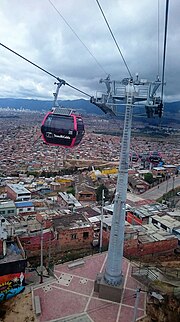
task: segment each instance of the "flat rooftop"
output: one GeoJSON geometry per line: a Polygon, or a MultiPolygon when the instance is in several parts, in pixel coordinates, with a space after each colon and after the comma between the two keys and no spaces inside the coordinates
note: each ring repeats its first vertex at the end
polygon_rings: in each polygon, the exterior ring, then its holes
{"type": "Polygon", "coordinates": [[[180,221],[177,220],[168,215],[165,215],[161,217],[157,215],[155,215],[151,217],[156,220],[158,222],[162,224],[171,229],[176,228],[180,228],[180,221]]]}
{"type": "Polygon", "coordinates": [[[53,222],[53,225],[57,228],[68,229],[79,228],[90,227],[90,222],[81,214],[74,213],[72,214],[61,215],[59,218],[52,218],[53,222]]]}
{"type": "Polygon", "coordinates": [[[13,208],[15,208],[15,204],[12,200],[10,201],[4,201],[0,202],[0,209],[13,208]]]}
{"type": "Polygon", "coordinates": [[[26,193],[30,194],[30,191],[26,189],[23,185],[17,184],[12,184],[8,183],[7,186],[11,189],[15,191],[15,193],[20,194],[24,194],[24,193],[28,194],[26,193]]]}
{"type": "MultiPolygon", "coordinates": [[[[69,263],[60,264],[55,266],[54,273],[56,278],[48,282],[34,286],[32,290],[32,297],[37,296],[41,297],[40,298],[42,314],[38,317],[40,322],[54,321],[63,322],[73,321],[77,322],[132,322],[134,312],[136,288],[140,288],[144,289],[144,286],[131,277],[131,270],[132,266],[128,260],[123,259],[124,286],[122,296],[121,303],[117,303],[109,300],[100,299],[97,293],[94,292],[94,283],[97,273],[104,271],[107,257],[107,252],[83,258],[84,263],[82,266],[71,268],[68,267],[69,263]]],[[[140,318],[146,315],[145,309],[146,303],[146,293],[141,292],[137,313],[137,318],[140,318]]]]}

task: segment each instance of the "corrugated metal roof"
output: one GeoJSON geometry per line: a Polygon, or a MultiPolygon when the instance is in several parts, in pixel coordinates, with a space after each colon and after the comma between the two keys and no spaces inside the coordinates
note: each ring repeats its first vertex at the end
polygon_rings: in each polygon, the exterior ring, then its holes
{"type": "Polygon", "coordinates": [[[33,205],[34,204],[30,201],[24,201],[20,202],[15,202],[15,204],[17,208],[20,208],[23,207],[21,208],[26,207],[32,207],[33,205]]]}

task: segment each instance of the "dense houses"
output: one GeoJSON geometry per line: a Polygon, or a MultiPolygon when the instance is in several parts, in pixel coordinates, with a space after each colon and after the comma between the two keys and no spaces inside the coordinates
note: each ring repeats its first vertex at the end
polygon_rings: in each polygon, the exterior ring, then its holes
{"type": "MultiPolygon", "coordinates": [[[[77,250],[87,249],[93,251],[99,249],[100,236],[102,227],[102,237],[103,249],[107,249],[110,235],[113,212],[113,202],[116,186],[121,138],[105,134],[95,134],[90,127],[91,123],[81,145],[73,150],[51,147],[44,145],[39,137],[39,128],[33,121],[26,127],[21,122],[15,127],[11,124],[11,131],[5,133],[0,143],[0,167],[1,171],[0,180],[0,254],[4,262],[10,245],[9,241],[16,241],[16,250],[21,248],[22,261],[35,256],[39,257],[43,239],[43,256],[53,256],[77,250]],[[102,210],[101,201],[97,201],[97,189],[102,185],[108,189],[109,194],[102,210]],[[70,174],[65,171],[60,173],[60,170],[66,170],[71,166],[76,167],[76,171],[70,174]]],[[[125,256],[138,256],[163,253],[173,253],[180,243],[180,216],[178,208],[168,209],[167,205],[154,200],[141,198],[141,194],[148,190],[153,186],[159,186],[162,182],[178,175],[180,150],[174,141],[169,140],[169,142],[148,140],[138,137],[133,137],[131,143],[131,152],[126,210],[125,239],[124,252],[125,256]],[[162,164],[149,162],[147,155],[152,151],[160,151],[162,164]],[[148,183],[145,178],[150,173],[154,181],[148,183]]],[[[101,122],[100,126],[108,126],[108,122],[101,122]]]]}
{"type": "MultiPolygon", "coordinates": [[[[113,212],[113,199],[105,204],[103,208],[103,214],[101,205],[96,200],[95,186],[91,186],[91,191],[86,188],[83,181],[81,186],[78,181],[78,189],[74,195],[65,191],[57,191],[52,188],[52,182],[60,180],[58,176],[54,178],[47,178],[43,177],[31,180],[26,183],[27,176],[23,175],[18,184],[18,178],[14,178],[15,183],[9,183],[9,178],[2,189],[4,189],[0,203],[0,213],[6,233],[5,237],[0,236],[2,240],[6,240],[17,237],[22,245],[28,257],[39,256],[41,244],[41,238],[43,238],[44,255],[48,255],[49,249],[54,253],[59,253],[81,249],[93,249],[99,245],[100,238],[101,224],[103,229],[102,239],[104,248],[107,248],[110,234],[113,212]]],[[[167,205],[159,203],[149,199],[144,199],[139,195],[129,192],[127,193],[126,215],[125,240],[124,252],[128,256],[153,253],[168,252],[172,253],[178,246],[180,242],[180,223],[178,215],[175,210],[170,215],[167,205]]],[[[65,182],[72,182],[71,177],[65,176],[65,182]]],[[[108,169],[104,172],[109,176],[108,169]]]]}
{"type": "MultiPolygon", "coordinates": [[[[87,128],[86,133],[82,141],[81,145],[73,149],[66,149],[59,147],[46,145],[41,138],[40,129],[41,120],[44,115],[38,114],[30,114],[21,112],[21,117],[13,120],[7,119],[6,128],[0,119],[0,175],[10,175],[19,173],[34,172],[38,173],[47,172],[57,172],[66,166],[68,167],[78,164],[81,166],[82,164],[94,166],[104,163],[111,162],[118,162],[120,151],[121,135],[115,136],[104,134],[97,134],[92,131],[107,129],[122,129],[122,121],[117,121],[112,124],[113,120],[99,119],[93,116],[91,123],[89,118],[85,117],[84,121],[87,128]]],[[[171,167],[171,171],[173,166],[177,167],[179,165],[180,153],[180,149],[174,140],[170,138],[168,140],[165,138],[159,139],[147,138],[138,137],[133,136],[131,140],[131,156],[137,155],[138,158],[131,157],[131,166],[137,165],[140,169],[153,167],[145,159],[142,163],[139,156],[155,151],[160,153],[164,162],[167,172],[167,167],[171,167]],[[135,164],[133,160],[136,160],[135,164]]]]}

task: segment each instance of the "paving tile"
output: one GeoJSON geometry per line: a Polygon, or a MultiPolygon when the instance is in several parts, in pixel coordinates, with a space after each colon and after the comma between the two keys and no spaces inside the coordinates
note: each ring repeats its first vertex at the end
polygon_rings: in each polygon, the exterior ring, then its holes
{"type": "MultiPolygon", "coordinates": [[[[36,286],[33,291],[34,295],[39,295],[42,308],[42,313],[40,317],[40,322],[45,322],[57,319],[63,322],[69,321],[86,322],[132,322],[132,319],[134,310],[136,289],[141,285],[128,274],[131,272],[131,264],[125,259],[123,259],[124,287],[121,304],[110,301],[99,299],[99,294],[93,291],[94,289],[94,281],[96,276],[104,267],[107,253],[103,253],[87,257],[83,266],[72,269],[68,269],[68,263],[55,266],[55,273],[58,279],[52,281],[48,283],[36,286]]],[[[145,315],[146,293],[141,292],[139,300],[137,316],[140,317],[145,315]]]]}

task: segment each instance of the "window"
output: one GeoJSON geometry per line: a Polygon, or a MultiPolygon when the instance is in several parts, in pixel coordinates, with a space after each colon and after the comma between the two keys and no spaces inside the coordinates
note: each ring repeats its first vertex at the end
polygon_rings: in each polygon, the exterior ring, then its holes
{"type": "Polygon", "coordinates": [[[157,219],[156,221],[153,217],[152,220],[153,225],[154,224],[158,224],[157,219]]]}
{"type": "Polygon", "coordinates": [[[19,212],[23,212],[23,209],[21,208],[19,208],[19,212]]]}
{"type": "Polygon", "coordinates": [[[87,239],[89,236],[89,232],[83,232],[83,239],[87,239]]]}
{"type": "Polygon", "coordinates": [[[13,213],[14,213],[14,210],[8,210],[8,214],[13,213]]]}
{"type": "Polygon", "coordinates": [[[31,211],[31,210],[30,206],[28,209],[27,207],[27,211],[31,211]]]}
{"type": "Polygon", "coordinates": [[[71,239],[75,239],[74,240],[77,238],[77,234],[72,234],[71,237],[71,239]]]}
{"type": "Polygon", "coordinates": [[[5,214],[5,211],[0,211],[0,214],[5,214]]]}
{"type": "Polygon", "coordinates": [[[162,228],[167,231],[167,226],[165,226],[165,225],[161,223],[161,228],[162,228]]]}

